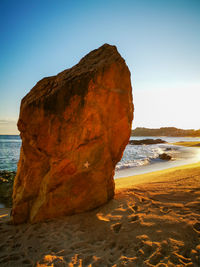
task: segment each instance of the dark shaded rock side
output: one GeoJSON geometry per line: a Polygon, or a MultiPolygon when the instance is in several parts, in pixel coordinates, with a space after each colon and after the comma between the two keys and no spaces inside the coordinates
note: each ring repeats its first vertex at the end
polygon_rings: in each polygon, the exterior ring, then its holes
{"type": "Polygon", "coordinates": [[[11,207],[12,205],[12,197],[13,187],[14,179],[16,175],[16,172],[12,171],[8,171],[5,170],[1,171],[0,172],[0,203],[4,204],[7,207],[11,207]]]}

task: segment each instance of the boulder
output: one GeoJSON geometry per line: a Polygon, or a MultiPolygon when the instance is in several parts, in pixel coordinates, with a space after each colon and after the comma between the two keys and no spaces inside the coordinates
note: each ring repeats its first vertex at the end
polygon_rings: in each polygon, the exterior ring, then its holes
{"type": "Polygon", "coordinates": [[[161,139],[144,139],[142,140],[130,140],[129,143],[131,145],[147,145],[158,144],[165,143],[167,142],[161,139]]]}
{"type": "Polygon", "coordinates": [[[163,154],[159,154],[159,158],[162,160],[170,160],[173,158],[171,156],[165,153],[161,153],[163,154]]]}
{"type": "Polygon", "coordinates": [[[115,46],[106,44],[87,55],[75,66],[62,72],[55,76],[45,78],[38,82],[26,96],[22,99],[18,123],[22,144],[16,177],[14,183],[12,217],[13,223],[36,222],[48,219],[87,211],[98,207],[114,197],[114,174],[115,166],[120,159],[129,140],[133,115],[132,92],[130,77],[130,72],[124,60],[118,52],[115,46]]]}

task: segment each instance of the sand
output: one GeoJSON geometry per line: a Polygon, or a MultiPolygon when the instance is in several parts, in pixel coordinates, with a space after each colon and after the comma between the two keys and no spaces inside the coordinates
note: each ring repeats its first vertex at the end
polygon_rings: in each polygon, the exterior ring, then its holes
{"type": "Polygon", "coordinates": [[[26,224],[14,226],[9,223],[9,209],[0,209],[0,266],[124,266],[200,266],[200,163],[150,173],[116,180],[116,194],[114,199],[104,206],[90,212],[62,218],[35,224],[26,224]]]}
{"type": "Polygon", "coordinates": [[[183,142],[177,142],[172,144],[175,145],[182,146],[191,147],[200,147],[200,142],[198,141],[187,141],[189,142],[181,141],[183,142]]]}

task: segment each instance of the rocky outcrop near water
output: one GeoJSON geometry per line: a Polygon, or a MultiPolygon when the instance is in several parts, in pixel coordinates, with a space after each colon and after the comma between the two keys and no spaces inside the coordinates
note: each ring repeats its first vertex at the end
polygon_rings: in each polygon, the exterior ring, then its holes
{"type": "Polygon", "coordinates": [[[161,160],[165,160],[168,161],[172,159],[171,155],[164,153],[160,154],[159,153],[159,157],[161,160]]]}
{"type": "Polygon", "coordinates": [[[2,204],[6,207],[11,207],[12,205],[12,198],[13,186],[14,178],[16,174],[17,173],[13,171],[9,171],[4,170],[0,171],[0,204],[2,204]]]}
{"type": "Polygon", "coordinates": [[[21,151],[16,178],[14,183],[12,219],[15,224],[26,222],[36,222],[60,216],[83,212],[98,207],[112,199],[114,195],[114,182],[113,178],[115,166],[120,159],[129,140],[133,115],[132,92],[130,77],[130,72],[124,60],[118,52],[116,47],[106,44],[87,55],[75,66],[62,72],[55,76],[42,79],[33,88],[22,100],[18,125],[22,141],[21,151]]]}
{"type": "Polygon", "coordinates": [[[129,143],[131,145],[145,145],[160,144],[165,143],[167,142],[161,139],[144,139],[142,140],[130,140],[129,143]]]}

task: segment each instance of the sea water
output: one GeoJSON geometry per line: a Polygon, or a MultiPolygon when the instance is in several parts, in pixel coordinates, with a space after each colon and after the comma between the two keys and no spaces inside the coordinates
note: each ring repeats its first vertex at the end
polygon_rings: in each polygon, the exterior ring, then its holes
{"type": "Polygon", "coordinates": [[[21,144],[21,140],[19,135],[0,135],[0,170],[3,170],[16,171],[17,167],[18,160],[19,160],[21,144]]]}
{"type": "Polygon", "coordinates": [[[189,158],[195,156],[196,156],[196,151],[192,148],[185,147],[172,145],[172,143],[174,143],[184,141],[196,141],[200,140],[200,139],[195,138],[173,137],[131,137],[130,140],[156,139],[162,139],[162,140],[167,142],[167,143],[148,145],[127,145],[122,157],[121,161],[117,164],[116,169],[117,170],[136,167],[141,166],[152,164],[157,162],[161,162],[164,160],[159,159],[159,155],[165,153],[171,156],[173,161],[174,160],[179,160],[189,158]]]}
{"type": "Polygon", "coordinates": [[[156,139],[161,139],[167,143],[156,144],[150,145],[132,145],[128,144],[125,149],[121,161],[117,163],[115,171],[115,178],[125,177],[134,175],[147,173],[153,171],[155,171],[187,164],[194,163],[200,161],[200,148],[194,147],[187,147],[174,145],[172,144],[177,142],[196,141],[200,141],[200,138],[186,137],[151,137],[139,137],[131,137],[130,140],[156,139]],[[171,161],[166,161],[159,158],[159,155],[165,153],[171,156],[171,161]]]}
{"type": "MultiPolygon", "coordinates": [[[[116,177],[122,176],[125,170],[130,172],[131,170],[132,175],[142,171],[144,172],[151,171],[151,168],[156,166],[166,168],[167,164],[170,166],[179,165],[183,163],[190,163],[200,160],[200,148],[193,148],[177,146],[172,145],[171,143],[183,141],[200,141],[200,138],[171,137],[131,137],[131,140],[153,139],[157,139],[159,138],[169,143],[164,144],[144,145],[127,145],[122,158],[120,162],[116,166],[116,177]],[[168,163],[158,158],[161,153],[168,153],[173,159],[168,163]]],[[[17,164],[19,159],[20,153],[21,141],[20,136],[16,135],[0,135],[0,170],[17,171],[17,164]]]]}

